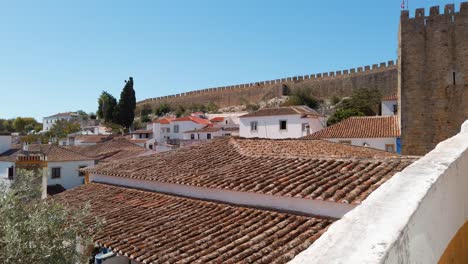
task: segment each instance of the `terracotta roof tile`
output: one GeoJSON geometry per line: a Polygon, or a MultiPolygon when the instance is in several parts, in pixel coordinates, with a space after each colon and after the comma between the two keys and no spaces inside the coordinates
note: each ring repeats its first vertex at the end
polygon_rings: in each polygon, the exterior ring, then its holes
{"type": "Polygon", "coordinates": [[[224,121],[224,117],[222,117],[218,116],[220,117],[215,117],[210,120],[212,122],[223,122],[224,121]]]}
{"type": "Polygon", "coordinates": [[[397,100],[398,100],[398,96],[397,94],[393,94],[389,96],[387,96],[382,98],[382,101],[397,100]]]}
{"type": "Polygon", "coordinates": [[[109,141],[90,146],[68,146],[67,148],[79,153],[86,154],[84,155],[90,156],[102,162],[107,162],[115,160],[119,160],[123,159],[137,156],[144,152],[145,152],[145,148],[139,146],[135,144],[124,138],[116,138],[109,141]]]}
{"type": "Polygon", "coordinates": [[[240,116],[240,118],[247,117],[269,116],[284,115],[293,115],[314,116],[320,116],[320,114],[316,111],[306,106],[290,106],[286,107],[266,108],[253,112],[240,116]]]}
{"type": "Polygon", "coordinates": [[[53,198],[72,207],[82,206],[89,201],[91,208],[91,214],[106,221],[106,226],[96,234],[95,242],[120,254],[142,263],[285,263],[307,248],[324,233],[333,220],[321,218],[269,211],[197,200],[151,192],[100,184],[92,183],[77,187],[57,195],[53,198]]]}
{"type": "Polygon", "coordinates": [[[190,130],[183,133],[204,133],[217,132],[223,129],[219,127],[206,126],[206,127],[200,129],[190,130]]]}
{"type": "Polygon", "coordinates": [[[198,124],[203,124],[208,125],[212,123],[209,120],[200,118],[195,116],[184,116],[186,117],[182,117],[174,119],[170,122],[183,121],[190,121],[194,122],[198,124]]]}
{"type": "Polygon", "coordinates": [[[112,137],[108,135],[77,135],[76,137],[75,135],[75,140],[80,140],[82,144],[83,143],[96,143],[103,142],[110,139],[112,137]]]}
{"type": "Polygon", "coordinates": [[[47,156],[47,161],[52,162],[76,161],[87,160],[94,160],[94,158],[81,153],[77,152],[65,147],[54,145],[29,145],[28,152],[23,152],[20,147],[14,148],[0,155],[0,161],[7,161],[14,162],[18,156],[22,155],[26,155],[26,153],[31,154],[36,154],[41,153],[47,156]]]}
{"type": "Polygon", "coordinates": [[[228,189],[236,191],[324,200],[347,203],[359,203],[366,198],[369,194],[397,172],[409,165],[413,160],[401,157],[392,153],[366,148],[315,140],[270,140],[225,138],[215,140],[205,144],[144,157],[133,158],[122,161],[103,164],[85,170],[98,174],[163,182],[220,189],[228,189]]]}
{"type": "Polygon", "coordinates": [[[325,128],[303,138],[304,139],[316,139],[339,138],[375,138],[396,137],[400,137],[400,130],[397,116],[373,116],[371,117],[351,117],[341,122],[325,128]]]}
{"type": "Polygon", "coordinates": [[[149,133],[147,134],[151,134],[154,132],[151,130],[136,130],[130,133],[133,134],[144,134],[149,133]]]}

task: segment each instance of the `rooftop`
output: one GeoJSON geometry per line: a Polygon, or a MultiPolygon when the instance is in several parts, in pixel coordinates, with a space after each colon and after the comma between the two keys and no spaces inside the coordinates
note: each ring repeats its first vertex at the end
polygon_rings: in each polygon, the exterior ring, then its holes
{"type": "Polygon", "coordinates": [[[18,146],[5,152],[0,155],[0,161],[5,161],[14,162],[18,156],[22,155],[35,154],[39,153],[43,154],[47,157],[47,161],[52,162],[78,161],[87,160],[94,160],[94,158],[78,152],[69,149],[64,147],[50,144],[51,145],[39,145],[28,145],[28,151],[24,151],[18,146]]]}
{"type": "Polygon", "coordinates": [[[304,139],[315,139],[338,138],[376,138],[399,137],[401,133],[400,131],[398,117],[396,116],[367,116],[365,117],[351,117],[331,126],[325,128],[310,135],[304,137],[304,139]]]}
{"type": "Polygon", "coordinates": [[[135,144],[124,138],[115,138],[103,143],[99,143],[95,145],[87,146],[69,146],[65,148],[75,151],[79,153],[85,154],[94,158],[102,162],[106,162],[128,158],[137,156],[145,152],[145,148],[139,146],[135,144]]]}
{"type": "Polygon", "coordinates": [[[292,106],[282,107],[270,108],[266,108],[253,112],[240,116],[240,118],[247,117],[272,116],[283,115],[300,115],[305,117],[306,116],[315,116],[317,117],[321,115],[318,112],[311,108],[307,106],[302,105],[300,106],[292,106]]]}
{"type": "Polygon", "coordinates": [[[389,101],[398,100],[398,96],[397,94],[393,94],[389,96],[387,96],[382,98],[382,101],[389,101]]]}
{"type": "Polygon", "coordinates": [[[209,120],[194,116],[186,116],[184,117],[180,117],[172,120],[171,122],[189,121],[195,122],[195,123],[199,124],[203,124],[208,125],[212,123],[209,120]]]}
{"type": "Polygon", "coordinates": [[[262,194],[357,204],[364,200],[368,195],[396,173],[410,164],[414,159],[402,157],[392,153],[366,148],[314,140],[275,140],[223,138],[205,144],[144,157],[132,158],[117,162],[102,164],[84,170],[96,174],[184,185],[262,194]]]}
{"type": "Polygon", "coordinates": [[[82,206],[88,201],[91,205],[91,211],[93,215],[106,220],[106,226],[97,235],[95,240],[98,244],[139,262],[148,263],[164,262],[171,263],[179,262],[188,263],[200,262],[221,263],[285,263],[307,248],[324,233],[333,220],[257,209],[210,202],[108,185],[92,183],[78,187],[55,196],[58,200],[71,206],[82,206]]]}

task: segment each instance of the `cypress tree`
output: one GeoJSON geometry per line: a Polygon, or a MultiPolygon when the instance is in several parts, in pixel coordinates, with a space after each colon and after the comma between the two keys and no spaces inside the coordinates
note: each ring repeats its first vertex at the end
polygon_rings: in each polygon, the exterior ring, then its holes
{"type": "Polygon", "coordinates": [[[117,102],[116,98],[114,97],[110,94],[104,91],[103,91],[101,95],[98,100],[98,109],[97,113],[98,117],[106,121],[106,122],[113,121],[113,116],[117,102]]]}
{"type": "Polygon", "coordinates": [[[135,92],[133,88],[133,78],[129,76],[129,80],[126,83],[121,93],[120,99],[115,109],[114,114],[114,122],[128,129],[132,124],[135,116],[136,102],[135,92]]]}

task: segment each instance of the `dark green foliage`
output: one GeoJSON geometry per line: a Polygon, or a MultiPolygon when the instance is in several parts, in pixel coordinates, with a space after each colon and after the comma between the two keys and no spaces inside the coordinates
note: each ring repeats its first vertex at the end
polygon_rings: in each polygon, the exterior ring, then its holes
{"type": "Polygon", "coordinates": [[[246,106],[246,110],[249,111],[256,111],[261,107],[257,104],[249,104],[246,106]]]}
{"type": "Polygon", "coordinates": [[[150,106],[148,104],[144,104],[146,105],[143,105],[140,111],[140,117],[146,116],[150,114],[151,114],[152,110],[150,106]]]}
{"type": "Polygon", "coordinates": [[[151,119],[148,115],[144,115],[140,117],[142,118],[139,120],[143,123],[147,123],[151,121],[151,119]]]}
{"type": "Polygon", "coordinates": [[[371,89],[364,88],[356,90],[353,94],[350,98],[342,100],[336,107],[336,112],[328,119],[327,124],[332,125],[352,116],[373,116],[378,114],[381,101],[381,95],[380,91],[376,89],[371,89]]]}
{"type": "Polygon", "coordinates": [[[288,99],[283,105],[284,106],[300,105],[304,105],[308,106],[313,109],[317,109],[320,105],[320,101],[313,96],[312,95],[312,89],[308,87],[304,87],[306,88],[297,88],[292,91],[291,94],[288,99]]]}
{"type": "Polygon", "coordinates": [[[209,102],[206,106],[206,110],[211,113],[213,113],[217,112],[219,108],[215,103],[211,102],[209,102]]]}
{"type": "Polygon", "coordinates": [[[186,111],[185,107],[181,105],[178,105],[176,110],[175,113],[177,117],[180,117],[184,115],[186,111]]]}
{"type": "Polygon", "coordinates": [[[102,118],[105,122],[109,122],[113,120],[113,114],[114,114],[117,103],[117,101],[115,97],[114,97],[110,94],[104,91],[103,91],[101,95],[98,100],[98,108],[97,115],[101,120],[102,118]]]}
{"type": "Polygon", "coordinates": [[[8,133],[17,132],[22,134],[26,134],[32,130],[33,130],[37,132],[41,130],[42,128],[42,124],[38,123],[34,118],[26,117],[18,117],[14,119],[0,119],[0,132],[10,132],[8,133]]]}
{"type": "Polygon", "coordinates": [[[136,102],[135,92],[133,88],[134,83],[132,77],[129,77],[129,79],[126,83],[121,93],[120,100],[115,109],[113,118],[115,123],[119,124],[128,129],[132,124],[135,116],[136,102]]]}
{"type": "Polygon", "coordinates": [[[334,105],[338,104],[341,100],[338,96],[333,96],[331,99],[331,104],[334,105]]]}
{"type": "Polygon", "coordinates": [[[80,126],[76,121],[72,120],[68,121],[69,120],[58,120],[52,127],[48,132],[48,133],[51,137],[59,139],[67,137],[67,135],[80,131],[81,127],[80,126]]]}
{"type": "Polygon", "coordinates": [[[166,102],[164,102],[162,103],[156,107],[154,111],[155,115],[159,116],[163,116],[168,113],[171,112],[172,109],[171,108],[166,102]]]}

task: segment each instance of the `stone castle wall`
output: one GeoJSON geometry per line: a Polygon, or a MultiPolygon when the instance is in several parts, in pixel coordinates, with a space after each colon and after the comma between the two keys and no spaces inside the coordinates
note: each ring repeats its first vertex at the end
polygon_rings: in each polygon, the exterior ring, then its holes
{"type": "Polygon", "coordinates": [[[424,9],[417,9],[414,18],[410,18],[408,11],[402,11],[399,34],[399,81],[400,115],[402,134],[402,150],[403,154],[421,155],[427,153],[440,142],[456,134],[464,120],[468,119],[468,1],[461,4],[459,12],[455,12],[454,5],[446,5],[442,15],[438,6],[431,8],[427,17],[424,9]]]}
{"type": "Polygon", "coordinates": [[[174,105],[179,105],[204,104],[212,102],[221,107],[233,106],[248,103],[256,103],[261,100],[269,99],[283,95],[286,87],[292,90],[299,87],[310,87],[314,96],[321,98],[330,98],[334,96],[342,97],[351,95],[352,91],[359,88],[376,88],[380,90],[384,96],[390,95],[397,92],[397,67],[394,61],[390,61],[386,63],[375,64],[371,66],[359,67],[354,69],[291,77],[279,79],[221,87],[211,88],[167,96],[152,98],[138,102],[138,105],[148,104],[154,106],[164,102],[174,105]]]}

